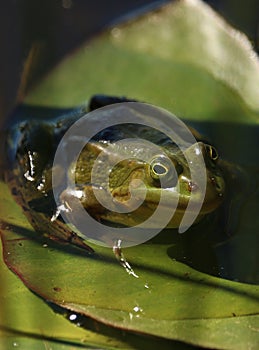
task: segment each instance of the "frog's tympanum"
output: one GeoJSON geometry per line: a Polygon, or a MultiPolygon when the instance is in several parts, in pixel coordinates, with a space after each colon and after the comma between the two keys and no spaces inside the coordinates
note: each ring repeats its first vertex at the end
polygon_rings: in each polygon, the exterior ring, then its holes
{"type": "MultiPolygon", "coordinates": [[[[68,227],[57,212],[57,206],[53,196],[52,183],[52,171],[62,180],[67,172],[75,174],[76,183],[79,189],[76,193],[65,189],[60,195],[62,200],[69,202],[80,193],[80,200],[83,206],[94,219],[115,227],[136,225],[146,220],[155,210],[159,202],[161,191],[165,191],[168,199],[168,211],[174,198],[174,192],[169,188],[178,184],[180,191],[178,205],[175,212],[167,226],[169,228],[178,228],[192,192],[194,198],[200,199],[199,189],[191,180],[189,167],[183,154],[173,141],[159,131],[143,125],[125,124],[117,125],[100,132],[85,146],[80,155],[77,162],[68,169],[60,167],[53,168],[53,160],[58,143],[66,131],[76,120],[86,113],[85,107],[51,121],[29,120],[16,124],[11,130],[8,143],[9,168],[6,172],[6,178],[11,190],[17,201],[22,207],[26,216],[36,231],[46,234],[51,238],[60,241],[69,242],[92,251],[82,238],[68,227]],[[91,171],[97,156],[109,145],[116,141],[125,138],[144,138],[162,147],[166,155],[158,155],[148,163],[141,162],[134,158],[119,162],[112,170],[110,174],[110,189],[112,196],[121,202],[129,198],[129,184],[133,179],[141,180],[145,185],[147,190],[145,200],[139,208],[129,213],[118,213],[108,210],[99,203],[94,194],[93,187],[102,190],[102,175],[100,170],[99,183],[91,184],[91,171]],[[168,186],[161,187],[159,179],[168,177],[168,186]],[[173,162],[176,171],[172,172],[170,168],[173,162]]],[[[218,157],[216,149],[202,140],[197,131],[191,130],[202,150],[206,167],[207,178],[205,198],[196,222],[200,220],[203,216],[215,210],[222,201],[224,190],[224,181],[217,162],[218,157]]],[[[130,101],[124,98],[101,96],[94,96],[87,107],[90,111],[113,103],[130,101]]],[[[106,155],[107,162],[117,156],[110,150],[106,155]]]]}

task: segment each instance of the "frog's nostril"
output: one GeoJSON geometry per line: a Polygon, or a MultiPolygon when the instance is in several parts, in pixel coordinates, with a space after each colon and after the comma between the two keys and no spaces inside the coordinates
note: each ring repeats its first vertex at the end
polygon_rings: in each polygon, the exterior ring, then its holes
{"type": "Polygon", "coordinates": [[[211,177],[210,179],[212,184],[215,186],[218,191],[222,191],[222,187],[219,181],[216,181],[218,180],[214,177],[211,177]]]}
{"type": "Polygon", "coordinates": [[[193,183],[195,182],[189,181],[188,184],[188,188],[189,192],[194,192],[198,190],[198,188],[197,184],[193,183]]]}

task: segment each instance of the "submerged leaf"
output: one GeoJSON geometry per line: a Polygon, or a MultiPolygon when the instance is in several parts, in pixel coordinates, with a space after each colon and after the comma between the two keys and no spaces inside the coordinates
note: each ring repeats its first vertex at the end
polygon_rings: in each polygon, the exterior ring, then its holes
{"type": "Polygon", "coordinates": [[[26,103],[43,106],[64,107],[71,107],[79,104],[93,94],[100,93],[123,95],[159,105],[172,111],[180,117],[197,120],[218,119],[216,120],[248,122],[258,121],[259,101],[259,61],[248,40],[244,35],[232,28],[208,6],[199,0],[183,0],[166,5],[159,10],[123,25],[113,28],[86,44],[63,62],[41,82],[39,86],[26,97],[26,103]]]}

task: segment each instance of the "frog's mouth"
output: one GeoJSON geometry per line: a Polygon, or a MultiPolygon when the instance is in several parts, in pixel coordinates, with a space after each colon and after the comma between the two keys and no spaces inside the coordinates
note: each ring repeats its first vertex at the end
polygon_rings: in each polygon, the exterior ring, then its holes
{"type": "MultiPolygon", "coordinates": [[[[211,193],[205,197],[201,202],[200,193],[194,191],[192,195],[192,209],[188,208],[188,205],[190,201],[190,193],[180,194],[174,189],[162,189],[163,193],[163,200],[161,204],[161,189],[152,189],[145,192],[145,199],[138,208],[132,211],[129,202],[130,194],[126,194],[118,196],[119,190],[118,188],[113,194],[117,201],[119,206],[124,207],[126,213],[122,213],[114,211],[106,211],[102,213],[101,218],[115,226],[121,225],[124,226],[134,226],[140,224],[147,228],[162,228],[166,227],[171,228],[178,228],[180,225],[186,210],[193,214],[196,218],[195,222],[199,221],[203,216],[213,211],[219,206],[221,199],[218,195],[214,198],[211,193]],[[152,222],[151,227],[149,219],[159,208],[161,216],[156,218],[156,220],[152,222]],[[164,220],[165,215],[168,219],[168,214],[170,218],[169,222],[164,220]]],[[[140,190],[135,192],[141,198],[143,194],[140,190]]]]}
{"type": "Polygon", "coordinates": [[[129,213],[132,210],[130,206],[132,202],[130,197],[134,197],[135,201],[143,203],[143,207],[146,207],[147,210],[154,211],[156,210],[158,206],[162,207],[166,210],[175,210],[180,213],[184,213],[191,199],[193,209],[188,208],[188,210],[192,210],[196,211],[199,206],[201,214],[206,214],[215,210],[221,203],[223,199],[224,189],[224,184],[221,177],[212,176],[207,178],[207,184],[205,193],[202,194],[198,186],[190,181],[181,181],[181,185],[173,188],[147,188],[141,184],[136,188],[127,191],[119,187],[110,192],[118,204],[128,209],[129,213]]]}

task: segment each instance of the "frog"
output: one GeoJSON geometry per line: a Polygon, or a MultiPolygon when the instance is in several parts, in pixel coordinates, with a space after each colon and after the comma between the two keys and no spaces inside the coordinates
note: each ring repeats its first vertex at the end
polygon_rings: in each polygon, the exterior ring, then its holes
{"type": "MultiPolygon", "coordinates": [[[[137,100],[122,97],[103,95],[94,95],[86,105],[80,106],[67,113],[56,118],[39,120],[32,118],[15,123],[10,129],[6,149],[8,167],[5,171],[5,178],[16,201],[22,208],[24,213],[34,230],[57,242],[76,246],[93,255],[94,250],[80,233],[69,226],[63,219],[61,213],[61,206],[57,206],[53,193],[52,183],[53,173],[62,181],[66,176],[74,176],[78,191],[73,191],[69,188],[62,189],[60,196],[61,203],[73,203],[73,199],[79,199],[83,207],[95,220],[114,227],[131,227],[145,221],[155,210],[159,202],[159,196],[163,190],[168,192],[168,208],[172,200],[169,189],[177,183],[180,189],[178,205],[174,214],[165,227],[173,229],[179,227],[181,221],[192,193],[199,199],[199,190],[192,181],[189,166],[184,155],[168,137],[158,130],[143,125],[127,124],[110,127],[98,133],[82,150],[76,163],[71,165],[68,171],[60,166],[53,168],[53,161],[58,144],[68,129],[85,114],[109,105],[132,102],[137,100]],[[105,191],[100,183],[91,183],[91,172],[93,165],[99,154],[107,149],[107,145],[111,145],[121,138],[144,138],[160,146],[164,151],[162,156],[158,154],[149,162],[141,162],[137,159],[127,159],[117,163],[110,175],[110,188],[112,195],[117,201],[126,203],[129,197],[129,187],[132,180],[142,181],[148,189],[146,197],[140,207],[130,213],[116,212],[105,208],[97,199],[92,189],[96,188],[100,192],[105,191]],[[169,176],[168,186],[161,187],[160,179],[169,176]],[[176,166],[172,177],[171,164],[176,166]]],[[[221,168],[218,164],[219,156],[216,148],[195,130],[189,127],[198,143],[186,150],[190,157],[194,155],[198,146],[202,153],[206,168],[206,193],[201,209],[194,223],[195,224],[217,209],[224,200],[225,186],[224,178],[221,168]]],[[[107,159],[117,157],[110,149],[107,153],[107,159]]],[[[121,260],[120,246],[116,245],[114,249],[121,260]]],[[[158,226],[164,224],[158,222],[158,226]]]]}

